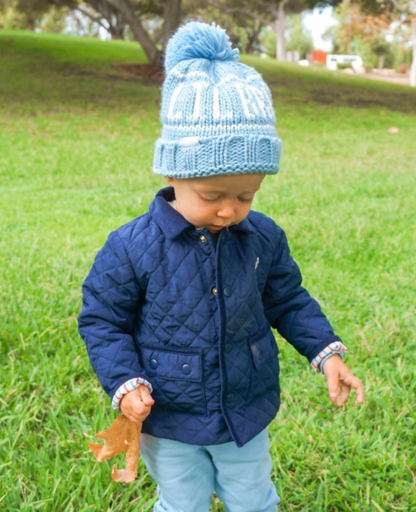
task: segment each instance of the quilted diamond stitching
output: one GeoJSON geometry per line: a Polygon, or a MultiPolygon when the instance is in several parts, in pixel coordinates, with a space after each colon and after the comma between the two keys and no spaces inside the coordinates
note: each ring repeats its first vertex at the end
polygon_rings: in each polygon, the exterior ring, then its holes
{"type": "MultiPolygon", "coordinates": [[[[158,422],[152,422],[152,414],[147,420],[148,429],[165,437],[197,443],[224,442],[232,438],[229,428],[235,431],[236,443],[244,444],[272,420],[279,406],[277,392],[268,390],[252,403],[247,403],[252,373],[266,386],[265,377],[252,366],[247,339],[263,330],[268,321],[263,312],[266,305],[271,324],[280,328],[299,351],[309,351],[334,333],[317,303],[302,287],[299,268],[292,259],[284,232],[270,219],[256,211],[247,218],[255,233],[231,229],[221,249],[222,284],[231,288],[231,297],[213,298],[210,288],[217,282],[215,256],[210,245],[201,245],[186,228],[174,239],[168,239],[149,212],[111,233],[106,244],[97,255],[83,288],[92,305],[88,307],[86,300],[79,318],[80,332],[86,342],[91,362],[107,392],[113,389],[115,381],[137,369],[146,379],[135,355],[135,343],[140,346],[142,332],[152,333],[154,341],[171,344],[173,350],[183,339],[189,346],[202,348],[205,391],[207,416],[157,411],[158,422]],[[220,315],[225,315],[226,338],[233,346],[233,353],[224,355],[226,366],[220,370],[218,334],[220,315]],[[238,389],[235,401],[224,405],[226,411],[219,410],[220,371],[229,372],[224,376],[228,391],[238,389]],[[260,254],[260,262],[256,270],[253,263],[260,254]],[[171,290],[176,293],[172,300],[171,290]]],[[[168,401],[175,397],[184,403],[192,402],[192,392],[184,384],[168,380],[156,382],[156,390],[168,401]]],[[[161,217],[153,205],[150,210],[161,217]]],[[[163,213],[169,215],[169,208],[163,213]]]]}

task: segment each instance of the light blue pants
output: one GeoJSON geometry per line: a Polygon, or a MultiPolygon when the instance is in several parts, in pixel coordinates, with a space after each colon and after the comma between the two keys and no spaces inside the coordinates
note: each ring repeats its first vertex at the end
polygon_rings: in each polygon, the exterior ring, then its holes
{"type": "Polygon", "coordinates": [[[209,512],[211,498],[214,490],[225,506],[226,512],[277,512],[277,505],[280,500],[270,476],[272,465],[269,449],[270,445],[267,428],[242,447],[238,448],[234,441],[217,445],[192,445],[172,440],[152,436],[148,434],[141,433],[141,452],[142,458],[149,472],[156,482],[158,499],[154,507],[154,512],[209,512]]]}

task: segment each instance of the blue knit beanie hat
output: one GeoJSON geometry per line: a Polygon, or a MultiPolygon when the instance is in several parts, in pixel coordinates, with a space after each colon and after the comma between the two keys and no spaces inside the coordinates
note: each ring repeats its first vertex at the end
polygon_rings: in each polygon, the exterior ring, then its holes
{"type": "Polygon", "coordinates": [[[275,131],[275,114],[270,90],[260,75],[254,68],[239,62],[239,49],[233,49],[225,30],[213,22],[209,24],[192,21],[180,27],[168,42],[164,61],[165,79],[162,89],[162,101],[160,117],[162,124],[161,136],[155,143],[153,170],[156,174],[179,178],[187,178],[226,174],[258,173],[273,174],[278,173],[282,144],[275,131]]]}

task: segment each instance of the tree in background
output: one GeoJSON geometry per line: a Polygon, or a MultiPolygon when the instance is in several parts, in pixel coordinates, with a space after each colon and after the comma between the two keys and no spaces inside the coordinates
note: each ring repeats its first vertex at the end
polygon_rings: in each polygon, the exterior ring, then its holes
{"type": "MultiPolygon", "coordinates": [[[[141,45],[151,66],[162,69],[163,55],[164,49],[168,39],[180,24],[183,16],[182,7],[182,0],[15,0],[15,4],[10,0],[0,0],[0,19],[13,20],[13,25],[17,28],[23,28],[34,30],[44,16],[52,7],[59,8],[67,8],[71,10],[80,12],[108,30],[116,37],[123,37],[122,31],[128,26],[133,39],[141,45]],[[151,37],[142,21],[144,17],[153,17],[161,20],[161,30],[157,33],[158,41],[151,37]],[[13,6],[13,17],[10,13],[9,4],[13,6]],[[4,14],[7,1],[7,18],[4,14]],[[16,27],[18,19],[20,26],[16,27]]],[[[11,21],[6,22],[11,25],[11,21]]]]}
{"type": "MultiPolygon", "coordinates": [[[[330,5],[336,5],[342,0],[207,0],[205,4],[197,0],[16,0],[19,11],[32,15],[33,21],[25,27],[34,30],[36,18],[36,4],[41,5],[43,9],[48,9],[52,6],[59,8],[68,8],[76,20],[75,11],[89,17],[93,22],[106,28],[114,38],[121,38],[127,33],[141,45],[151,65],[162,68],[164,50],[169,38],[180,24],[191,17],[200,16],[201,20],[207,21],[213,13],[209,9],[217,8],[215,20],[225,28],[230,35],[231,40],[244,51],[251,52],[260,48],[259,37],[264,26],[273,26],[276,34],[276,57],[280,60],[286,60],[285,39],[286,15],[303,12],[303,10],[330,5]],[[151,34],[148,28],[156,19],[156,26],[151,34]]],[[[0,0],[0,2],[10,2],[13,0],[0,0]]]]}
{"type": "Polygon", "coordinates": [[[370,44],[371,50],[378,58],[378,69],[383,70],[385,57],[392,53],[392,47],[391,43],[387,42],[385,38],[381,37],[376,37],[372,39],[370,44]]]}
{"type": "Polygon", "coordinates": [[[36,22],[36,29],[46,32],[53,33],[61,33],[65,31],[67,24],[67,16],[70,15],[70,10],[67,8],[61,8],[53,6],[36,22]]]}
{"type": "Polygon", "coordinates": [[[252,2],[252,7],[250,15],[246,14],[249,9],[249,2],[222,1],[208,0],[206,4],[202,4],[200,0],[189,0],[185,3],[191,8],[190,13],[194,19],[208,23],[214,22],[225,29],[234,47],[238,47],[241,53],[253,53],[260,50],[260,46],[259,37],[262,29],[266,23],[272,22],[261,17],[257,17],[256,2],[252,2]]]}
{"type": "Polygon", "coordinates": [[[73,11],[77,11],[90,18],[95,22],[104,27],[115,39],[124,38],[124,34],[128,32],[131,38],[140,44],[144,51],[151,66],[162,69],[164,49],[169,38],[179,25],[185,13],[182,9],[182,0],[42,0],[51,5],[68,8],[73,11]],[[149,18],[160,20],[160,31],[158,28],[153,34],[149,34],[148,25],[149,18]]]}
{"type": "Polygon", "coordinates": [[[115,14],[119,15],[130,29],[133,39],[141,45],[151,65],[157,68],[161,69],[163,64],[163,50],[165,47],[166,35],[174,31],[179,24],[181,13],[182,0],[168,0],[164,2],[160,0],[145,1],[135,0],[84,0],[84,2],[94,8],[97,2],[111,8],[115,14]],[[162,51],[158,50],[157,43],[150,35],[147,31],[142,22],[142,17],[150,14],[164,19],[162,33],[162,51]]]}
{"type": "MultiPolygon", "coordinates": [[[[206,5],[217,8],[219,12],[219,16],[226,14],[233,16],[232,22],[234,28],[237,24],[246,31],[247,26],[253,25],[250,32],[249,40],[258,41],[264,27],[272,27],[275,34],[274,38],[276,49],[270,53],[276,56],[277,60],[286,61],[286,43],[285,38],[286,28],[286,17],[293,14],[298,14],[306,10],[312,9],[316,7],[322,9],[327,6],[336,6],[343,0],[230,0],[207,0],[206,5]],[[250,19],[258,23],[249,22],[250,19]]],[[[266,36],[266,40],[271,40],[270,36],[266,36]]],[[[255,47],[253,42],[249,48],[255,47]]]]}
{"type": "Polygon", "coordinates": [[[27,21],[25,15],[19,10],[18,5],[18,0],[0,0],[0,29],[19,29],[27,27],[27,21]]]}
{"type": "Polygon", "coordinates": [[[416,0],[356,0],[360,5],[365,13],[369,13],[373,15],[379,15],[383,14],[389,17],[390,22],[397,22],[400,24],[408,24],[411,28],[412,58],[412,63],[410,75],[410,86],[416,86],[416,0]]]}
{"type": "Polygon", "coordinates": [[[99,27],[103,28],[110,33],[112,39],[124,39],[124,35],[127,23],[123,15],[112,7],[109,3],[104,0],[90,0],[87,5],[77,0],[53,0],[52,3],[57,6],[69,9],[70,14],[75,22],[80,28],[81,35],[85,30],[85,23],[82,19],[86,16],[90,21],[87,31],[88,35],[94,36],[99,33],[99,27]]]}
{"type": "MultiPolygon", "coordinates": [[[[384,14],[373,16],[362,12],[359,4],[349,0],[343,0],[345,1],[334,9],[333,16],[339,24],[330,26],[324,33],[322,37],[325,39],[331,39],[333,46],[333,52],[339,54],[357,54],[363,46],[367,46],[370,51],[372,45],[380,43],[385,37],[389,29],[390,22],[388,17],[384,14]]],[[[371,50],[369,54],[361,55],[365,63],[369,65],[368,59],[371,55],[371,50]]]]}
{"type": "MultiPolygon", "coordinates": [[[[287,51],[299,51],[300,58],[306,58],[309,53],[313,50],[313,39],[311,33],[304,25],[302,21],[302,14],[296,14],[287,16],[285,39],[285,46],[287,51]]],[[[266,30],[263,35],[262,42],[267,54],[273,57],[276,57],[276,33],[270,30],[266,30]]]]}
{"type": "Polygon", "coordinates": [[[36,26],[36,22],[41,20],[45,14],[50,10],[50,0],[0,0],[0,28],[11,29],[25,29],[34,30],[36,26]]]}
{"type": "Polygon", "coordinates": [[[412,61],[412,49],[410,41],[412,40],[410,23],[401,23],[395,20],[392,24],[392,49],[393,53],[392,58],[393,62],[393,66],[397,67],[399,71],[405,72],[410,68],[412,61]]]}
{"type": "Polygon", "coordinates": [[[314,50],[313,42],[313,38],[311,33],[304,25],[302,21],[302,15],[299,14],[289,16],[287,25],[288,29],[288,33],[286,45],[286,49],[290,51],[294,51],[298,50],[300,53],[300,58],[304,59],[314,50]]]}
{"type": "Polygon", "coordinates": [[[206,4],[201,4],[200,0],[194,0],[193,4],[196,8],[195,13],[196,11],[203,21],[210,23],[214,21],[224,28],[229,35],[230,39],[234,46],[238,47],[242,53],[251,53],[261,50],[260,36],[264,27],[272,25],[276,19],[277,10],[273,10],[280,1],[250,0],[207,0],[206,4]]]}
{"type": "MultiPolygon", "coordinates": [[[[116,38],[124,37],[127,28],[133,39],[141,45],[151,65],[161,69],[165,47],[170,36],[187,17],[196,15],[196,6],[201,10],[201,2],[193,0],[10,0],[0,0],[0,26],[16,27],[34,29],[51,6],[72,8],[89,16],[95,21],[102,24],[116,38]],[[149,21],[160,20],[154,32],[149,34],[149,21]],[[94,10],[92,14],[85,9],[85,5],[94,10]]],[[[299,13],[306,9],[323,8],[330,5],[336,7],[342,0],[207,0],[204,6],[211,5],[234,17],[232,35],[246,51],[251,51],[258,46],[259,36],[263,27],[273,25],[276,35],[276,56],[278,60],[286,60],[285,39],[286,15],[299,13]],[[239,23],[235,22],[239,14],[239,23]]],[[[410,24],[413,44],[413,56],[411,78],[412,85],[416,85],[416,0],[354,0],[354,4],[359,4],[367,15],[380,19],[387,14],[391,22],[395,20],[402,24],[410,24]]],[[[374,42],[373,46],[379,54],[385,50],[374,42]]],[[[205,18],[209,13],[202,7],[205,18]]],[[[224,28],[231,30],[224,22],[224,28]]]]}

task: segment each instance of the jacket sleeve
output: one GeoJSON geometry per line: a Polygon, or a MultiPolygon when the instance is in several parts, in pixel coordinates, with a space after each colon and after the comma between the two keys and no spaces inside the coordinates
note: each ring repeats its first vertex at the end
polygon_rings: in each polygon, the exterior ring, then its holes
{"type": "Polygon", "coordinates": [[[135,276],[132,266],[121,239],[117,232],[113,231],[109,236],[103,248],[97,253],[92,267],[82,286],[83,300],[82,309],[78,317],[78,326],[79,332],[85,343],[91,364],[105,392],[112,398],[117,390],[127,381],[134,378],[148,379],[139,362],[139,358],[134,344],[133,335],[134,319],[143,293],[135,276]]]}
{"type": "Polygon", "coordinates": [[[311,297],[307,290],[301,286],[302,278],[299,268],[290,253],[286,235],[280,227],[274,225],[278,232],[274,238],[273,257],[263,296],[263,302],[266,316],[271,326],[279,331],[281,336],[291,343],[299,353],[306,357],[310,362],[324,349],[333,342],[342,340],[334,334],[332,327],[315,299],[311,297]]]}
{"type": "Polygon", "coordinates": [[[343,359],[346,352],[348,352],[348,348],[340,341],[336,341],[331,343],[316,356],[311,362],[312,367],[314,371],[323,373],[323,366],[326,360],[334,355],[338,354],[343,359]]]}
{"type": "Polygon", "coordinates": [[[125,394],[129,393],[137,388],[141,385],[145,385],[149,390],[150,393],[152,393],[153,389],[151,384],[146,380],[142,378],[133,378],[128,381],[124,382],[115,392],[111,404],[113,409],[120,411],[120,405],[121,401],[125,394]]]}

